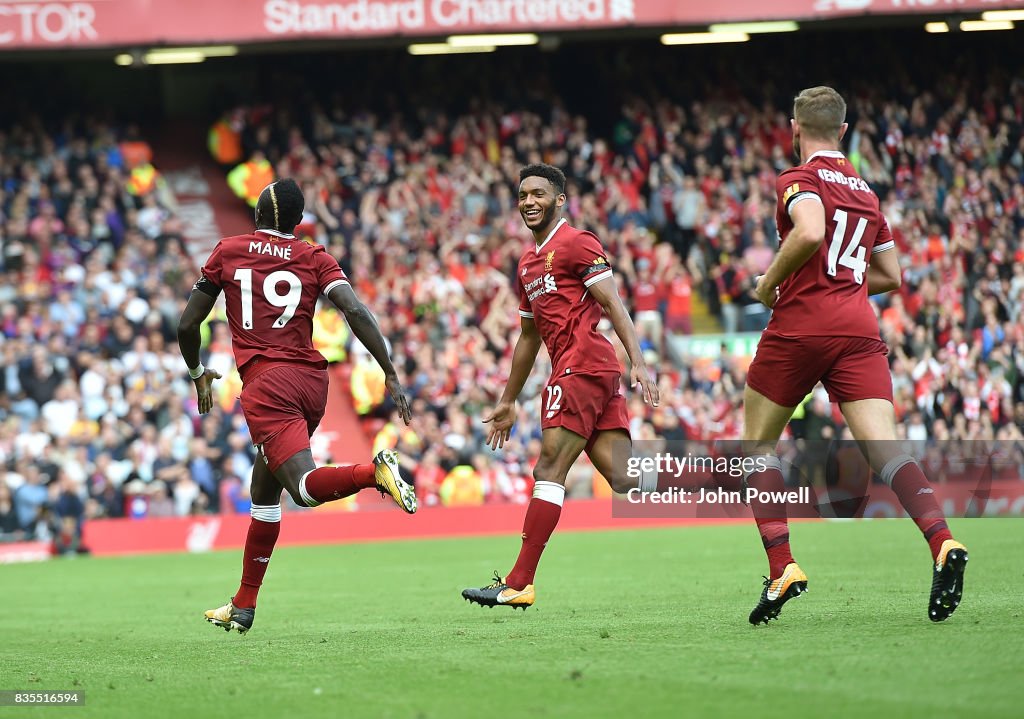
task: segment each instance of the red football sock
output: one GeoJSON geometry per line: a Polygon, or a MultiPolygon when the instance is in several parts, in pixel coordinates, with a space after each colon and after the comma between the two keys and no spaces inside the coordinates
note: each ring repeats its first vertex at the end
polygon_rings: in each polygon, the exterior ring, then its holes
{"type": "MultiPolygon", "coordinates": [[[[762,502],[755,498],[751,502],[751,508],[769,561],[769,578],[774,579],[782,575],[786,565],[795,561],[791,553],[786,509],[784,504],[776,502],[762,502]]],[[[781,471],[781,465],[776,457],[768,457],[766,462],[767,469],[751,473],[747,477],[747,486],[762,492],[785,492],[784,480],[781,471]]]]}
{"type": "Polygon", "coordinates": [[[280,521],[264,521],[252,518],[245,543],[241,584],[231,602],[237,607],[248,608],[255,607],[258,592],[266,573],[273,550],[280,532],[280,521]]]}
{"type": "Polygon", "coordinates": [[[505,579],[505,584],[514,589],[522,589],[533,583],[538,564],[547,542],[558,522],[564,497],[564,487],[556,483],[539,481],[535,485],[534,494],[529,504],[524,522],[521,550],[514,567],[505,579]]]}
{"type": "Polygon", "coordinates": [[[338,500],[356,493],[363,489],[375,487],[375,467],[372,463],[341,466],[324,466],[311,471],[300,481],[300,493],[307,503],[312,505],[338,500]]]}
{"type": "Polygon", "coordinates": [[[943,514],[935,498],[934,492],[919,465],[908,455],[890,461],[882,471],[882,479],[888,482],[904,508],[913,519],[928,543],[933,559],[937,558],[943,542],[952,538],[943,514]]]}

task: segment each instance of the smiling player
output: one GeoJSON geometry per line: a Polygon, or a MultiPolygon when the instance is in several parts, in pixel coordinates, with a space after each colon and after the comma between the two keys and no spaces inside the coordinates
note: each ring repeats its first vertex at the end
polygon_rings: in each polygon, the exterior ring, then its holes
{"type": "Polygon", "coordinates": [[[525,608],[535,603],[534,576],[542,553],[559,519],[564,497],[567,472],[583,450],[617,493],[637,487],[637,481],[626,476],[625,462],[613,462],[613,447],[630,442],[629,423],[625,400],[620,391],[620,367],[612,345],[596,329],[603,312],[607,314],[631,361],[630,386],[640,385],[644,400],[658,405],[658,391],[643,360],[634,326],[619,297],[609,260],[596,235],[571,227],[561,215],[566,199],[564,174],[558,168],[543,164],[525,166],[520,173],[518,210],[536,243],[523,254],[518,267],[522,332],[515,347],[510,376],[499,402],[483,421],[490,424],[487,441],[496,450],[508,440],[516,415],[515,403],[531,371],[542,341],[550,356],[553,370],[541,397],[542,448],[534,472],[535,485],[525,518],[520,554],[511,572],[504,579],[496,572],[493,584],[464,590],[461,596],[483,606],[505,605],[525,608]]]}

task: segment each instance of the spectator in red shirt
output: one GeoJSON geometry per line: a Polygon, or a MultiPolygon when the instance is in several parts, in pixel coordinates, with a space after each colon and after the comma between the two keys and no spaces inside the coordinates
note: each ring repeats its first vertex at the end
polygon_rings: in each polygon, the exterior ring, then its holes
{"type": "Polygon", "coordinates": [[[643,257],[636,261],[636,279],[632,287],[631,296],[634,319],[638,337],[642,348],[648,347],[653,348],[661,357],[663,348],[663,319],[659,305],[662,295],[659,284],[652,271],[651,262],[648,258],[643,257]]]}
{"type": "Polygon", "coordinates": [[[662,292],[666,299],[665,318],[667,330],[671,333],[687,335],[692,334],[692,305],[693,281],[689,272],[680,258],[676,257],[674,262],[667,268],[662,292]]]}

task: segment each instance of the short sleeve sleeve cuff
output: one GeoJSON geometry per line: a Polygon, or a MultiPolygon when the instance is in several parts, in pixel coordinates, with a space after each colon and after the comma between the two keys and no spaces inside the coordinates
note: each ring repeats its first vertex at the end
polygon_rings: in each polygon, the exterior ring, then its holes
{"type": "Polygon", "coordinates": [[[219,296],[221,289],[203,273],[193,287],[193,291],[199,291],[211,297],[215,298],[219,296]]]}
{"type": "Polygon", "coordinates": [[[611,268],[607,268],[588,277],[584,282],[585,287],[589,287],[605,279],[612,277],[613,273],[611,268]]]}
{"type": "Polygon", "coordinates": [[[791,196],[786,203],[786,209],[787,213],[791,213],[794,207],[799,203],[806,200],[812,200],[816,201],[820,204],[823,204],[820,197],[817,193],[809,191],[802,191],[791,196]]]}
{"type": "Polygon", "coordinates": [[[323,290],[323,294],[328,295],[332,290],[341,285],[350,285],[349,281],[345,279],[335,279],[325,286],[323,290]]]}

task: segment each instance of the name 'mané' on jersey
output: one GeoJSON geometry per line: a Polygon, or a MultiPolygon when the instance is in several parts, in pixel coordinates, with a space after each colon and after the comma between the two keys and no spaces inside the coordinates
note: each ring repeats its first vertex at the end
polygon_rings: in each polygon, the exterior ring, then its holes
{"type": "Polygon", "coordinates": [[[216,296],[223,290],[236,364],[244,379],[246,364],[257,358],[272,362],[298,362],[324,368],[328,364],[312,344],[312,320],[318,298],[328,293],[340,283],[348,283],[336,260],[321,247],[273,230],[258,230],[252,234],[224,238],[217,244],[203,268],[196,289],[216,296]]]}

